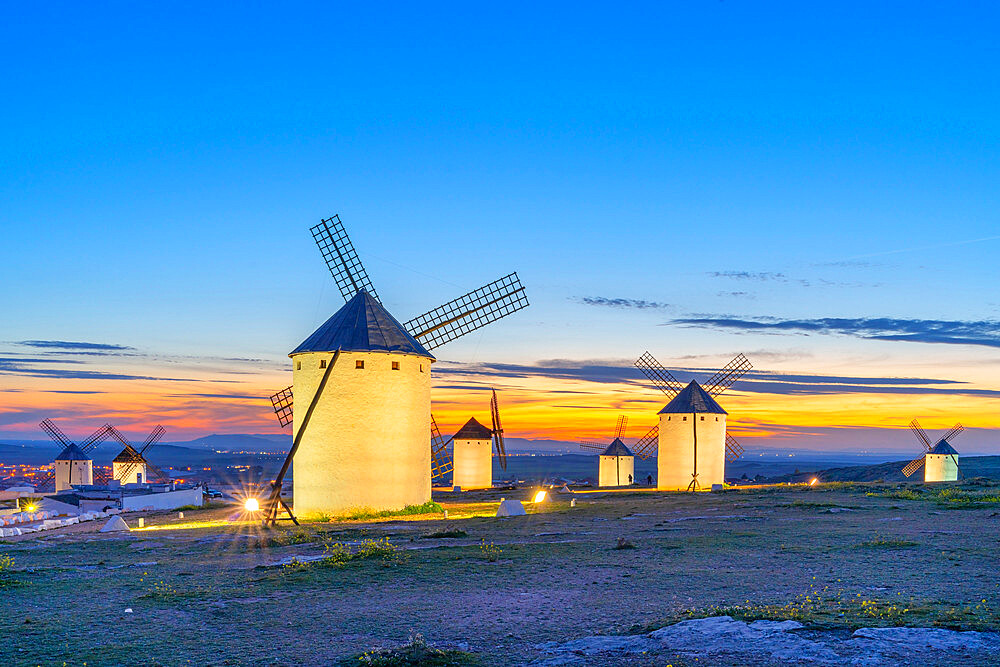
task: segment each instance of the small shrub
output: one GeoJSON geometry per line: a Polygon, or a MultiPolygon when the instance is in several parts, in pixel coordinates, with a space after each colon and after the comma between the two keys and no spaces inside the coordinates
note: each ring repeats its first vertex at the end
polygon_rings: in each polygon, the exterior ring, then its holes
{"type": "Polygon", "coordinates": [[[618,537],[616,544],[613,548],[615,550],[624,550],[635,549],[635,545],[627,539],[623,537],[618,537]]]}
{"type": "Polygon", "coordinates": [[[342,521],[361,520],[392,517],[397,516],[406,516],[439,513],[443,513],[444,509],[440,504],[433,501],[429,501],[421,505],[409,505],[400,510],[391,511],[389,510],[374,510],[370,508],[357,508],[334,518],[334,520],[342,521]]]}
{"type": "Polygon", "coordinates": [[[485,539],[481,541],[480,550],[483,557],[489,562],[496,562],[502,553],[502,548],[496,545],[492,542],[487,543],[485,539]]]}
{"type": "Polygon", "coordinates": [[[454,528],[448,528],[436,531],[421,537],[424,539],[455,539],[468,537],[467,532],[463,530],[454,528]]]}
{"type": "Polygon", "coordinates": [[[411,637],[408,644],[395,648],[369,651],[342,661],[341,665],[363,665],[371,667],[457,667],[476,664],[475,655],[463,651],[438,649],[428,645],[421,635],[417,634],[411,637]]]}
{"type": "Polygon", "coordinates": [[[278,547],[310,543],[316,540],[316,535],[302,528],[291,531],[284,531],[267,539],[266,545],[272,547],[278,547]]]}
{"type": "Polygon", "coordinates": [[[0,589],[6,588],[10,588],[23,585],[23,582],[13,576],[13,570],[15,563],[14,557],[8,554],[2,554],[0,557],[0,589]]]}
{"type": "Polygon", "coordinates": [[[887,538],[875,535],[873,539],[857,544],[855,548],[882,548],[887,549],[916,547],[918,543],[907,540],[895,538],[887,538]]]}

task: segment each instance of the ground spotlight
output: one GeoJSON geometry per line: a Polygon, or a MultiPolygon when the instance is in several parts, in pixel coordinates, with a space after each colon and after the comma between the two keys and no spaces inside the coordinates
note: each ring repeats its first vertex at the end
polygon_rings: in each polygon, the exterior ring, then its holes
{"type": "Polygon", "coordinates": [[[259,511],[259,504],[257,498],[248,498],[244,504],[244,509],[248,512],[255,512],[259,511]]]}
{"type": "Polygon", "coordinates": [[[535,495],[533,499],[533,503],[540,503],[545,501],[547,494],[545,490],[539,490],[535,495]]]}
{"type": "Polygon", "coordinates": [[[815,477],[811,479],[809,483],[810,486],[815,486],[818,482],[818,478],[815,477]]]}

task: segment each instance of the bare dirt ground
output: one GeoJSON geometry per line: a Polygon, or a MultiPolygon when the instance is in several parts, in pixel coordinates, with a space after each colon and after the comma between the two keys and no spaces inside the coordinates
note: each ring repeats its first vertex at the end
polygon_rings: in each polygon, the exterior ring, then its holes
{"type": "MultiPolygon", "coordinates": [[[[402,644],[417,632],[433,645],[470,651],[482,665],[517,665],[552,659],[542,645],[596,635],[646,632],[685,618],[736,612],[745,618],[796,619],[808,625],[850,633],[853,628],[902,625],[1000,630],[1000,585],[997,574],[1000,514],[996,487],[982,483],[955,487],[955,495],[900,492],[897,485],[786,487],[696,495],[653,493],[576,494],[577,507],[569,507],[569,495],[529,509],[528,517],[492,518],[501,495],[527,500],[531,490],[435,495],[449,513],[364,522],[319,523],[264,532],[254,524],[228,524],[232,509],[218,509],[146,515],[147,530],[121,534],[96,534],[100,521],[0,543],[0,554],[14,557],[13,569],[0,580],[0,665],[329,665],[372,648],[402,644]],[[393,546],[374,549],[372,558],[305,562],[332,553],[324,546],[337,542],[353,553],[363,540],[384,538],[393,546]],[[615,549],[621,537],[635,548],[615,549]]],[[[662,657],[632,656],[621,664],[667,664],[662,657]]],[[[943,654],[932,664],[960,664],[963,656],[943,654]]],[[[583,658],[581,664],[616,664],[614,658],[583,658]]],[[[687,658],[672,664],[730,664],[687,658]]]]}

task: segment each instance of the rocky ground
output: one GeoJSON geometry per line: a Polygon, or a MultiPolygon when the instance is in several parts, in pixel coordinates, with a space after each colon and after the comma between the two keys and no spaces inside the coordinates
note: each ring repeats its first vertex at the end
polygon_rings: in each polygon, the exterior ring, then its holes
{"type": "MultiPolygon", "coordinates": [[[[1000,487],[974,481],[923,494],[920,487],[837,485],[759,489],[717,494],[581,493],[529,508],[529,516],[492,519],[501,493],[444,494],[438,499],[450,514],[315,524],[266,532],[251,524],[231,523],[233,508],[146,516],[147,530],[109,536],[78,526],[0,544],[13,563],[0,564],[0,665],[331,665],[373,648],[404,644],[414,635],[484,665],[559,664],[1000,664],[1000,590],[995,573],[1000,517],[1000,487]]],[[[502,493],[527,500],[532,489],[502,493]]]]}

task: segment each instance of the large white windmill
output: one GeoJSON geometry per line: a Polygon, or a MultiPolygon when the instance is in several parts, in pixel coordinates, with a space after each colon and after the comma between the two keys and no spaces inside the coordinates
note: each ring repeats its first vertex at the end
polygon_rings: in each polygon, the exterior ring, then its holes
{"type": "Polygon", "coordinates": [[[384,309],[337,214],[312,228],[313,237],[347,303],[292,352],[293,384],[270,398],[281,425],[293,424],[293,443],[262,510],[266,524],[276,521],[279,506],[291,512],[281,499],[282,480],[294,460],[293,497],[297,514],[336,513],[359,507],[390,511],[430,501],[432,470],[441,475],[449,470],[445,449],[431,444],[430,384],[431,364],[436,360],[429,351],[530,305],[515,272],[402,324],[384,309]]]}
{"type": "Polygon", "coordinates": [[[925,483],[957,480],[961,472],[958,462],[958,453],[949,442],[965,429],[961,424],[957,424],[936,442],[934,445],[915,418],[908,426],[920,442],[925,450],[923,454],[906,465],[902,470],[904,476],[909,477],[922,467],[924,468],[924,479],[925,483]]]}
{"type": "MultiPolygon", "coordinates": [[[[735,439],[727,433],[726,425],[727,413],[714,398],[722,393],[753,367],[743,354],[738,355],[709,379],[703,388],[695,379],[684,386],[647,351],[634,364],[671,400],[659,413],[658,435],[656,439],[657,455],[657,488],[665,490],[710,490],[713,484],[724,484],[725,464],[740,457],[744,450],[735,439]]],[[[653,446],[652,439],[647,435],[644,453],[653,446]]]]}

